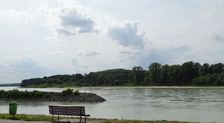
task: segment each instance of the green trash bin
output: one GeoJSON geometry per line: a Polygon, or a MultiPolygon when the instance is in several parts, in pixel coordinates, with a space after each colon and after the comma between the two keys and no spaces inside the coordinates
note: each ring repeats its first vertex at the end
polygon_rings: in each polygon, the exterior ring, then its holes
{"type": "Polygon", "coordinates": [[[13,115],[13,117],[16,115],[17,111],[17,102],[15,101],[11,101],[9,104],[9,114],[12,115],[13,115]]]}

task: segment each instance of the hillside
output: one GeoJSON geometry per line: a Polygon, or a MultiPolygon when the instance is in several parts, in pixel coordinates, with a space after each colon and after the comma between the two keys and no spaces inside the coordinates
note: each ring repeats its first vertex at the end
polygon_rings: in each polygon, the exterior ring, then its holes
{"type": "Polygon", "coordinates": [[[168,64],[163,65],[159,63],[153,63],[149,65],[148,70],[144,70],[141,66],[136,66],[131,69],[133,70],[119,69],[112,69],[101,71],[95,72],[91,72],[88,74],[83,75],[78,73],[71,75],[56,75],[47,77],[26,79],[21,82],[21,87],[57,87],[80,86],[127,86],[144,85],[169,86],[224,86],[224,63],[218,63],[209,65],[208,63],[201,64],[197,62],[191,62],[186,62],[180,65],[166,65],[168,64]]]}

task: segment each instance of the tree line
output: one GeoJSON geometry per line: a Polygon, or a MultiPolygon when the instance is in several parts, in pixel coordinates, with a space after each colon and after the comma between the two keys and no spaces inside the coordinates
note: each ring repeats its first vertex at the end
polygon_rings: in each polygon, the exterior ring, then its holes
{"type": "Polygon", "coordinates": [[[161,86],[220,86],[224,85],[224,64],[222,63],[211,64],[206,63],[202,64],[195,62],[190,61],[184,63],[180,65],[169,65],[167,64],[163,65],[159,63],[154,63],[150,64],[147,70],[143,69],[143,67],[139,66],[133,66],[132,70],[120,69],[113,69],[102,71],[95,72],[91,72],[88,74],[82,74],[78,73],[71,75],[56,75],[47,77],[39,78],[34,78],[23,80],[20,87],[54,87],[77,86],[133,86],[138,85],[161,86]]]}

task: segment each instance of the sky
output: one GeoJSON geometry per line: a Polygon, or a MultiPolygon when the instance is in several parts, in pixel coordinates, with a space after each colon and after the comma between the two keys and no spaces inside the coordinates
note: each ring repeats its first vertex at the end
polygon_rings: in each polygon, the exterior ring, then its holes
{"type": "Polygon", "coordinates": [[[0,83],[11,83],[20,82],[24,79],[47,76],[58,74],[88,73],[92,71],[98,71],[115,68],[121,68],[130,69],[134,66],[141,66],[147,69],[150,64],[154,62],[158,62],[164,64],[181,64],[187,61],[191,61],[211,64],[219,62],[224,62],[223,56],[224,48],[224,0],[18,0],[0,0],[0,83]]]}

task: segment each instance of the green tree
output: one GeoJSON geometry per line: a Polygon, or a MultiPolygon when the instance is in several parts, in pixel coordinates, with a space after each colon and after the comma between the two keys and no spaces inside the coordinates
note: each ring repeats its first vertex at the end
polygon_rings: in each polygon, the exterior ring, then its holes
{"type": "Polygon", "coordinates": [[[224,64],[222,63],[216,63],[218,64],[211,65],[210,68],[210,73],[215,74],[213,73],[218,73],[216,74],[224,72],[224,64]]]}
{"type": "Polygon", "coordinates": [[[136,66],[132,68],[133,73],[134,77],[134,80],[136,84],[139,84],[143,82],[144,80],[144,71],[142,67],[140,66],[136,66]]]}
{"type": "Polygon", "coordinates": [[[201,68],[201,64],[197,62],[198,63],[193,63],[193,70],[194,74],[193,72],[193,78],[194,78],[198,77],[200,72],[199,72],[201,68]]]}
{"type": "Polygon", "coordinates": [[[150,75],[149,72],[147,72],[145,77],[144,78],[144,84],[149,85],[154,85],[154,83],[152,81],[151,73],[150,75]]]}
{"type": "Polygon", "coordinates": [[[152,79],[151,77],[152,82],[157,83],[155,84],[159,84],[159,83],[161,79],[161,73],[162,69],[160,68],[162,68],[160,63],[152,63],[149,67],[149,71],[151,75],[152,79]]]}
{"type": "Polygon", "coordinates": [[[199,76],[205,76],[205,75],[209,74],[209,67],[210,67],[208,63],[204,63],[199,70],[199,76]]]}
{"type": "Polygon", "coordinates": [[[164,85],[169,85],[169,83],[167,83],[169,78],[169,65],[163,65],[161,71],[161,83],[164,85]]]}
{"type": "Polygon", "coordinates": [[[171,65],[169,68],[169,73],[168,71],[169,76],[168,80],[169,84],[174,85],[181,85],[180,81],[181,83],[181,66],[179,65],[171,65]]]}
{"type": "Polygon", "coordinates": [[[181,82],[184,82],[181,84],[188,85],[192,82],[192,81],[195,75],[194,76],[195,73],[194,68],[194,64],[191,60],[190,62],[186,62],[182,64],[181,69],[181,73],[182,77],[181,82]]]}

